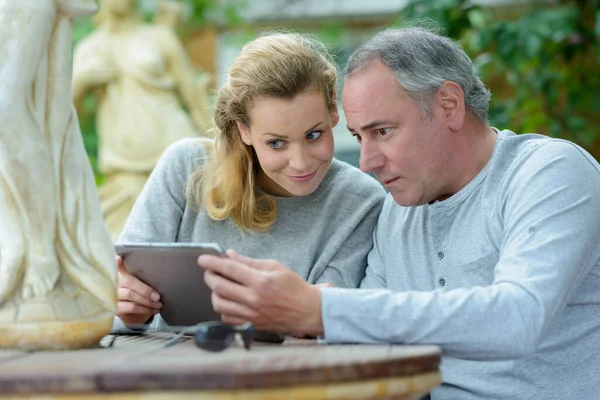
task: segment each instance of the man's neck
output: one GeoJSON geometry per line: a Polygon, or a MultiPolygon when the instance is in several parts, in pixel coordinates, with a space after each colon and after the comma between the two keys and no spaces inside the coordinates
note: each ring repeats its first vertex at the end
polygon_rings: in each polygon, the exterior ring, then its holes
{"type": "Polygon", "coordinates": [[[454,159],[455,165],[452,169],[452,176],[449,180],[450,184],[447,191],[448,195],[437,200],[445,200],[458,192],[467,185],[479,174],[489,161],[493,153],[497,137],[496,131],[486,124],[472,119],[468,118],[464,126],[464,133],[457,135],[456,150],[454,159]]]}

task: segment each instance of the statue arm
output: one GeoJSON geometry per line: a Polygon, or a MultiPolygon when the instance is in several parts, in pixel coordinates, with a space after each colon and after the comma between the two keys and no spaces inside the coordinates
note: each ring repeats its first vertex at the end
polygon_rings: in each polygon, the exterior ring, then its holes
{"type": "Polygon", "coordinates": [[[90,92],[96,92],[96,89],[102,89],[111,83],[118,79],[120,73],[118,68],[115,63],[101,46],[97,40],[92,41],[93,38],[87,38],[77,46],[74,53],[73,62],[72,91],[73,102],[78,112],[81,111],[81,107],[86,94],[90,92]]]}
{"type": "Polygon", "coordinates": [[[188,108],[195,123],[200,130],[205,134],[212,127],[211,118],[211,113],[208,101],[207,91],[208,81],[207,77],[195,77],[194,69],[185,50],[174,33],[166,30],[164,44],[170,70],[176,80],[178,89],[182,99],[188,108]]]}

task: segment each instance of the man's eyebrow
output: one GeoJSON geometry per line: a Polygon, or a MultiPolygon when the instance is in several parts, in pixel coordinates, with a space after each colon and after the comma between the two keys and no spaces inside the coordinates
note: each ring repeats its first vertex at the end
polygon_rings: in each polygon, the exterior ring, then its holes
{"type": "MultiPolygon", "coordinates": [[[[391,125],[392,123],[391,121],[383,120],[379,121],[374,121],[365,125],[360,128],[361,131],[372,129],[376,127],[391,125]]],[[[354,132],[355,130],[348,125],[347,128],[349,131],[354,132]]]]}
{"type": "MultiPolygon", "coordinates": [[[[284,135],[277,134],[275,133],[266,132],[262,134],[263,136],[266,135],[272,136],[279,139],[287,139],[288,137],[284,135]]],[[[322,122],[317,123],[307,130],[306,131],[305,133],[309,133],[314,131],[315,129],[316,128],[325,122],[326,121],[320,121],[322,122]]]]}

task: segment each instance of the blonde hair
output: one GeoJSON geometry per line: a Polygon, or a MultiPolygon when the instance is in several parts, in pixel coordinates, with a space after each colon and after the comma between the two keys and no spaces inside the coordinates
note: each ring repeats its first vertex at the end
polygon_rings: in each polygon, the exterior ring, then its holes
{"type": "Polygon", "coordinates": [[[229,70],[227,83],[218,91],[215,113],[215,139],[210,158],[205,166],[192,174],[188,186],[188,198],[199,207],[203,203],[211,219],[218,220],[229,218],[242,230],[253,231],[267,231],[276,219],[278,205],[270,195],[257,196],[255,186],[260,166],[253,148],[242,141],[237,122],[250,126],[249,110],[257,97],[262,96],[291,99],[312,87],[318,88],[324,94],[327,106],[331,109],[335,103],[336,69],[323,45],[303,35],[294,33],[271,33],[260,37],[245,46],[229,70]]]}

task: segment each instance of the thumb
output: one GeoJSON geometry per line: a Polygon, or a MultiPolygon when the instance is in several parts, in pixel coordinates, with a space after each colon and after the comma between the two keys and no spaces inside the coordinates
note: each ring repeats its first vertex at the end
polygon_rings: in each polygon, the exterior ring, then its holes
{"type": "Polygon", "coordinates": [[[129,272],[126,268],[122,257],[118,255],[116,257],[116,261],[118,268],[118,272],[122,274],[131,275],[129,272]]]}
{"type": "Polygon", "coordinates": [[[266,260],[251,258],[252,257],[243,256],[239,254],[233,250],[230,249],[225,252],[229,258],[239,262],[253,269],[263,271],[267,271],[274,270],[275,268],[270,260],[266,260]]]}

